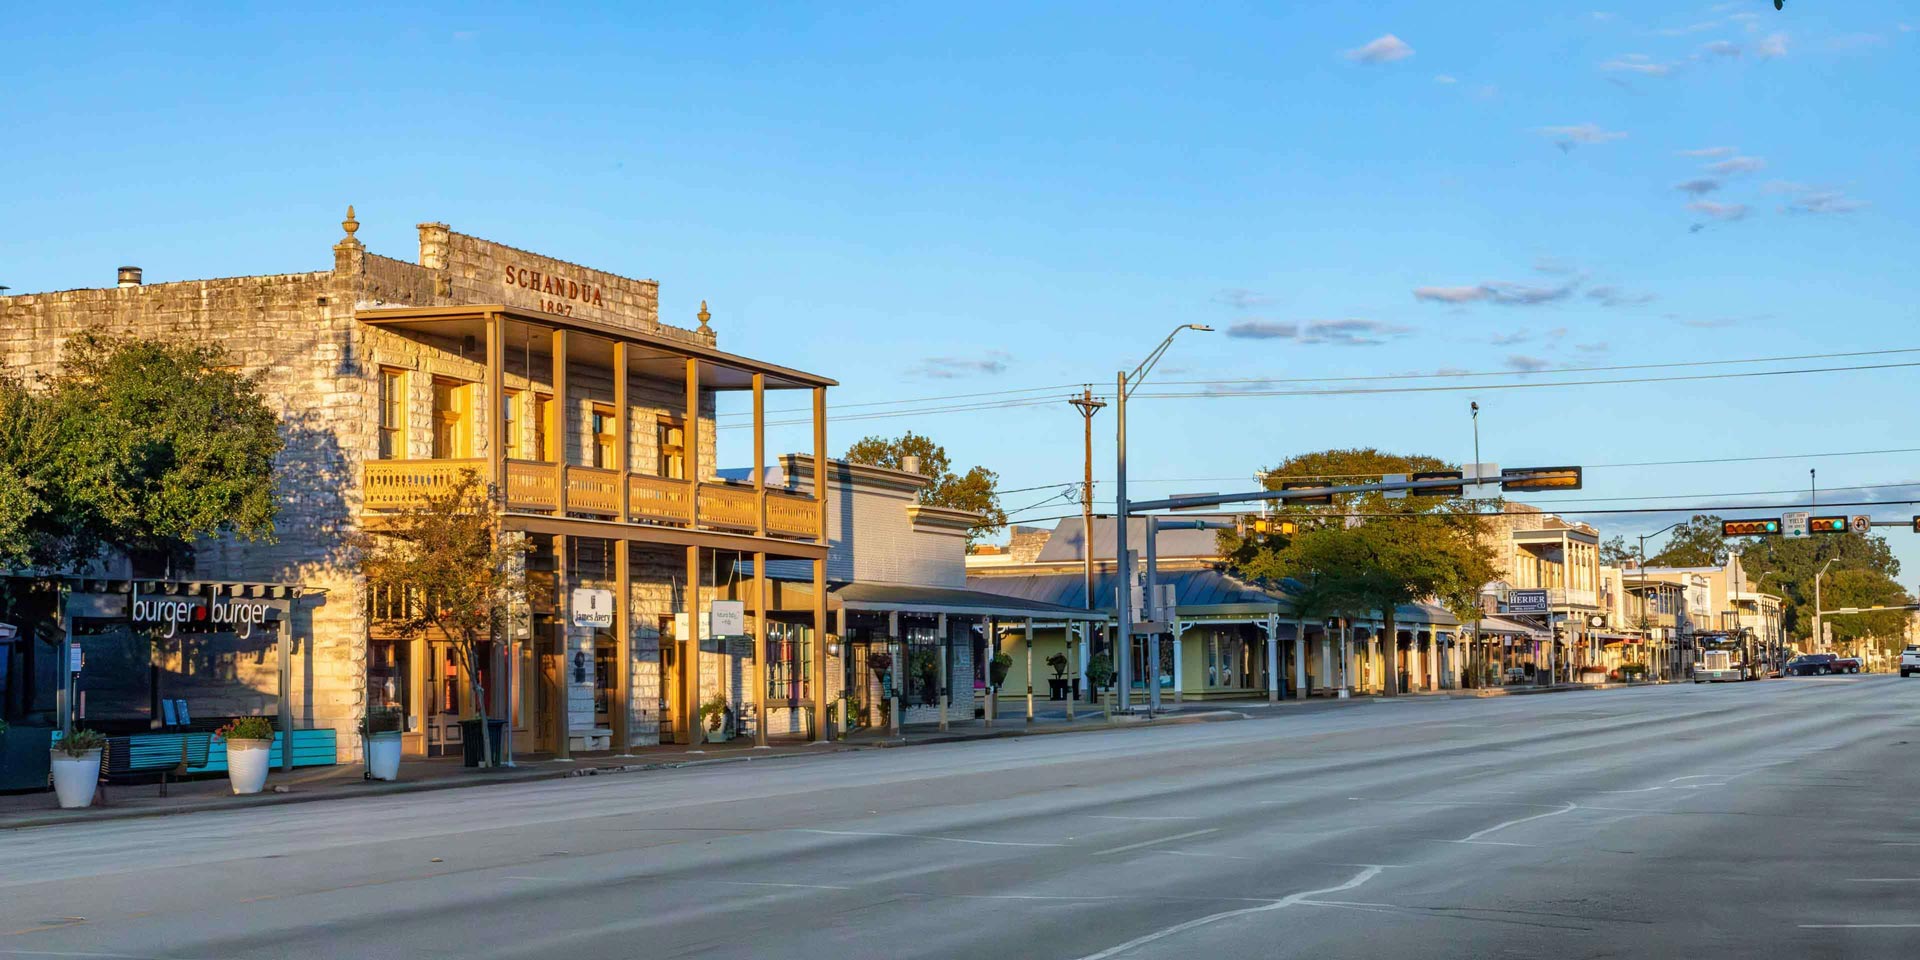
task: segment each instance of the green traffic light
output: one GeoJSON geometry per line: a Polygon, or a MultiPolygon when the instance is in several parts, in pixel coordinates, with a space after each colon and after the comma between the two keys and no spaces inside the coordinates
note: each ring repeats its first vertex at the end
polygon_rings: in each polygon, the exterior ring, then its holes
{"type": "Polygon", "coordinates": [[[1779,529],[1779,525],[1775,522],[1770,521],[1766,523],[1766,529],[1770,532],[1774,532],[1779,529]]]}

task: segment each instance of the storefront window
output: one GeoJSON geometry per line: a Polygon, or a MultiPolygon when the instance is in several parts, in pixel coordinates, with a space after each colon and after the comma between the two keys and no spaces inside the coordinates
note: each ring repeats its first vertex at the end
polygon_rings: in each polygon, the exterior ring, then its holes
{"type": "Polygon", "coordinates": [[[656,475],[665,479],[685,479],[685,431],[681,421],[661,420],[656,424],[656,444],[657,454],[656,475]]]}
{"type": "Polygon", "coordinates": [[[405,411],[404,375],[400,370],[382,369],[379,375],[379,440],[378,458],[391,459],[403,457],[405,453],[404,431],[405,411]]]}
{"type": "Polygon", "coordinates": [[[768,661],[766,675],[768,703],[787,701],[798,702],[809,700],[810,690],[807,681],[811,659],[811,629],[795,624],[769,622],[767,635],[768,661]]]}
{"type": "Polygon", "coordinates": [[[907,657],[906,672],[902,678],[905,682],[907,705],[937,705],[941,694],[947,690],[940,685],[940,679],[943,675],[950,678],[951,662],[942,667],[942,659],[948,657],[949,649],[940,642],[935,623],[901,623],[907,657]]]}
{"type": "Polygon", "coordinates": [[[411,690],[408,681],[410,653],[410,645],[407,640],[396,637],[370,637],[368,645],[368,680],[367,703],[370,708],[396,709],[407,715],[411,715],[411,690]]]}

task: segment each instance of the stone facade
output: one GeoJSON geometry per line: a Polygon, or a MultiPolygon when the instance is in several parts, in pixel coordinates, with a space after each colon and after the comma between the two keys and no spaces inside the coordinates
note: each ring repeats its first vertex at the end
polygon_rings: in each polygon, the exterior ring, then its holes
{"type": "MultiPolygon", "coordinates": [[[[407,413],[400,457],[425,458],[431,455],[434,377],[458,379],[470,393],[470,456],[487,456],[488,412],[502,407],[485,394],[483,359],[467,344],[393,332],[356,321],[357,310],[381,307],[505,303],[567,315],[697,345],[713,346],[717,338],[704,319],[697,330],[660,323],[657,282],[624,277],[459,233],[440,223],[421,224],[419,263],[369,254],[354,235],[359,225],[349,208],[344,237],[332,247],[332,269],[296,273],[170,282],[0,296],[0,372],[27,380],[59,370],[69,343],[81,334],[216,343],[244,372],[257,377],[266,401],[280,416],[287,445],[276,464],[280,510],[273,542],[217,541],[198,551],[196,578],[299,582],[312,598],[295,612],[295,635],[313,646],[295,658],[296,724],[338,729],[343,755],[358,752],[354,729],[365,708],[369,606],[366,587],[349,567],[345,538],[357,528],[362,498],[362,464],[378,455],[379,375],[382,368],[401,373],[407,413]]],[[[660,723],[658,619],[636,614],[632,666],[634,743],[655,742],[660,723]]],[[[631,454],[638,473],[656,463],[655,432],[641,426],[684,412],[682,387],[633,378],[630,389],[631,454]]],[[[684,553],[640,546],[633,569],[635,608],[670,611],[685,577],[684,553]]],[[[564,455],[572,463],[589,462],[590,438],[582,431],[594,404],[613,401],[611,381],[569,368],[564,455]]],[[[535,398],[551,379],[546,344],[509,345],[505,382],[521,424],[533,424],[535,398]]],[[[591,669],[584,683],[571,683],[569,699],[577,748],[607,746],[593,722],[591,669]]],[[[714,462],[713,393],[703,390],[695,426],[702,474],[711,477],[714,462]]],[[[509,456],[534,457],[529,430],[509,456]]],[[[576,650],[591,644],[591,633],[577,630],[576,650]]]]}

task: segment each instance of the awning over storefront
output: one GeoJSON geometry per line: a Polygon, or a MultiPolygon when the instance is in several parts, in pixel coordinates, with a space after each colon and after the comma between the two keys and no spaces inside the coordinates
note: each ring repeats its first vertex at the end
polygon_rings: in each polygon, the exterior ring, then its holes
{"type": "Polygon", "coordinates": [[[1641,643],[1643,638],[1631,635],[1612,633],[1597,633],[1593,635],[1605,645],[1624,643],[1641,643]]]}
{"type": "Polygon", "coordinates": [[[1106,620],[1104,612],[995,593],[959,588],[877,583],[856,581],[829,587],[830,607],[851,611],[891,611],[986,616],[1057,621],[1064,620],[1106,620]]]}
{"type": "Polygon", "coordinates": [[[1502,635],[1528,637],[1543,639],[1547,636],[1545,632],[1518,622],[1498,617],[1483,617],[1478,623],[1478,631],[1483,635],[1502,635]]]}

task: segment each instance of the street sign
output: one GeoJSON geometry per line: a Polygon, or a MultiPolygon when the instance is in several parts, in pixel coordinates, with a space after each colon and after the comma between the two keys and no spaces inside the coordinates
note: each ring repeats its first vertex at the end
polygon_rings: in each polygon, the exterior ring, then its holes
{"type": "Polygon", "coordinates": [[[1487,482],[1475,482],[1465,488],[1465,497],[1472,499],[1490,499],[1498,497],[1500,493],[1499,479],[1501,472],[1500,464],[1488,462],[1463,464],[1463,473],[1465,477],[1477,480],[1483,479],[1487,482]]]}
{"type": "Polygon", "coordinates": [[[84,665],[84,655],[82,647],[78,644],[69,644],[69,671],[75,674],[81,673],[84,665]]]}
{"type": "Polygon", "coordinates": [[[1547,490],[1577,490],[1582,488],[1582,472],[1580,467],[1574,466],[1535,468],[1511,468],[1500,471],[1500,485],[1503,492],[1517,492],[1547,490]]]}
{"type": "Polygon", "coordinates": [[[1722,537],[1741,536],[1768,536],[1777,535],[1782,532],[1782,518],[1755,518],[1723,521],[1722,537]]]}
{"type": "MultiPolygon", "coordinates": [[[[1299,505],[1331,505],[1333,501],[1331,494],[1320,496],[1304,496],[1287,498],[1284,502],[1299,505]]],[[[1328,487],[1328,483],[1316,481],[1283,481],[1281,487],[1282,491],[1319,489],[1328,487]]]]}
{"type": "Polygon", "coordinates": [[[712,636],[724,637],[729,636],[740,636],[746,633],[744,619],[744,601],[715,600],[710,602],[710,632],[712,636]]]}
{"type": "Polygon", "coordinates": [[[1782,517],[1783,533],[1788,538],[1806,538],[1810,535],[1808,527],[1810,517],[1810,513],[1806,511],[1784,513],[1782,517]]]}
{"type": "Polygon", "coordinates": [[[1845,516],[1816,516],[1809,519],[1810,530],[1815,533],[1842,533],[1848,530],[1849,519],[1845,516]]]}
{"type": "Polygon", "coordinates": [[[1854,515],[1849,518],[1849,526],[1850,532],[1863,535],[1870,534],[1872,526],[1872,521],[1870,515],[1854,515]]]}
{"type": "Polygon", "coordinates": [[[1542,589],[1528,589],[1526,590],[1511,590],[1508,595],[1507,608],[1506,613],[1550,613],[1549,591],[1542,589]]]}
{"type": "Polygon", "coordinates": [[[1831,645],[1832,639],[1832,629],[1831,622],[1827,621],[1822,621],[1822,638],[1823,644],[1831,645]]]}
{"type": "MultiPolygon", "coordinates": [[[[1389,484],[1405,482],[1409,478],[1404,474],[1386,474],[1381,477],[1381,482],[1389,484]]],[[[1383,496],[1388,499],[1405,499],[1409,493],[1406,489],[1385,491],[1383,496]]]]}
{"type": "Polygon", "coordinates": [[[613,625],[613,594],[611,590],[595,588],[575,588],[571,595],[571,605],[572,625],[579,627],[609,627],[613,625]]]}

